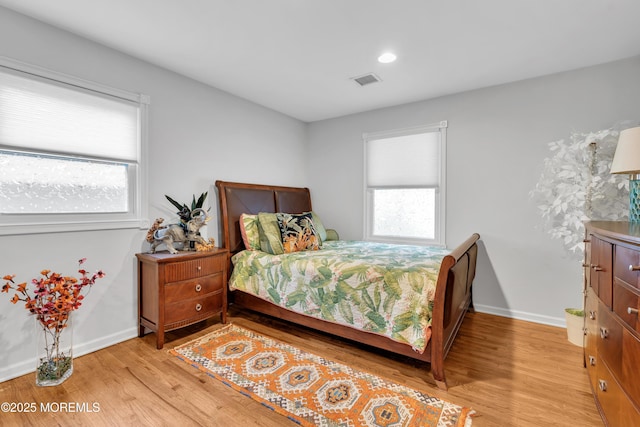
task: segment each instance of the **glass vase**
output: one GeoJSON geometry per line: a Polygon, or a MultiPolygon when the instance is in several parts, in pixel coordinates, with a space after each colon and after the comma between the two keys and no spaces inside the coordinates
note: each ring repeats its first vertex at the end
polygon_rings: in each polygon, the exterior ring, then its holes
{"type": "Polygon", "coordinates": [[[72,342],[73,331],[72,328],[72,321],[70,313],[53,316],[36,316],[37,357],[36,370],[36,385],[41,386],[55,386],[60,384],[70,377],[73,371],[72,342]]]}

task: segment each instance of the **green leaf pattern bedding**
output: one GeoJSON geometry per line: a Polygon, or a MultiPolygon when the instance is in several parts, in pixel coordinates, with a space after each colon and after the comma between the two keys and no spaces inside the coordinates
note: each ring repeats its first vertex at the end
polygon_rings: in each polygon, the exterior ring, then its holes
{"type": "Polygon", "coordinates": [[[257,250],[245,250],[233,256],[234,269],[230,281],[230,289],[244,291],[286,308],[309,316],[386,336],[396,341],[410,345],[416,351],[423,352],[429,340],[433,302],[439,269],[443,257],[449,253],[447,249],[439,247],[427,247],[341,240],[323,242],[321,250],[297,252],[280,255],[273,255],[257,250]]]}

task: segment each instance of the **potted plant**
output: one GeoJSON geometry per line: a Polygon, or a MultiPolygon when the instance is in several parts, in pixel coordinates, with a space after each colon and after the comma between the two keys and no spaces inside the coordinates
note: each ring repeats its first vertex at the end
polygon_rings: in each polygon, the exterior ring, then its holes
{"type": "MultiPolygon", "coordinates": [[[[37,355],[36,374],[36,384],[40,386],[51,386],[60,384],[68,378],[73,372],[71,313],[80,307],[84,298],[83,292],[91,288],[97,279],[104,277],[105,273],[100,270],[91,276],[85,269],[79,268],[80,278],[66,276],[47,270],[41,270],[41,278],[35,278],[31,281],[32,291],[25,282],[15,285],[15,275],[7,275],[2,278],[6,281],[0,293],[9,293],[10,289],[16,289],[11,301],[14,305],[21,301],[30,314],[34,314],[36,321],[37,355]]],[[[86,258],[79,260],[80,265],[84,263],[86,258]]]]}
{"type": "MultiPolygon", "coordinates": [[[[531,195],[538,204],[538,208],[547,231],[554,238],[561,239],[570,256],[582,262],[584,247],[584,222],[588,220],[621,220],[628,217],[628,180],[609,172],[617,143],[619,132],[613,128],[589,133],[571,133],[570,138],[549,143],[549,148],[553,155],[545,159],[541,176],[531,195]]],[[[569,342],[582,346],[584,312],[580,309],[568,308],[565,312],[569,342]]]]}

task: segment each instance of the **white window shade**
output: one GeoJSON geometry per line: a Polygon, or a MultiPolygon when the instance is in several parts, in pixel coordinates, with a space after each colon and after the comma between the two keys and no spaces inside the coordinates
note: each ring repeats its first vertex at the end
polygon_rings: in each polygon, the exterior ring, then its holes
{"type": "Polygon", "coordinates": [[[438,187],[440,180],[440,151],[439,132],[426,132],[417,134],[380,139],[367,140],[367,187],[410,186],[438,187]]]}
{"type": "Polygon", "coordinates": [[[107,97],[96,92],[33,77],[22,77],[9,72],[2,72],[0,76],[0,145],[14,148],[65,154],[83,155],[87,157],[128,161],[139,161],[138,144],[131,142],[139,140],[139,104],[111,96],[107,97]]]}

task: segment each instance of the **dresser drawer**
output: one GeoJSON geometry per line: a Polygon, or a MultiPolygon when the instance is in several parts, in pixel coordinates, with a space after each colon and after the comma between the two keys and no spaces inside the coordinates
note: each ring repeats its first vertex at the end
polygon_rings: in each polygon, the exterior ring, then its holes
{"type": "Polygon", "coordinates": [[[590,265],[591,271],[590,284],[600,299],[609,307],[611,307],[612,301],[613,255],[614,247],[611,243],[598,238],[592,235],[591,250],[591,261],[590,265]]]}
{"type": "Polygon", "coordinates": [[[166,304],[194,298],[222,290],[223,282],[223,276],[221,272],[213,275],[179,282],[165,284],[165,300],[166,304]]]}
{"type": "Polygon", "coordinates": [[[640,413],[613,377],[611,373],[607,368],[605,364],[601,364],[598,368],[598,384],[596,392],[599,402],[600,402],[609,426],[614,427],[619,427],[640,426],[640,413]]]}
{"type": "Polygon", "coordinates": [[[597,349],[599,354],[600,362],[604,361],[615,374],[620,377],[622,370],[621,362],[622,336],[623,327],[615,318],[612,312],[600,302],[598,310],[598,339],[597,349]]]}
{"type": "Polygon", "coordinates": [[[625,284],[616,279],[614,282],[613,295],[613,309],[623,322],[636,331],[640,333],[640,324],[638,320],[639,296],[635,289],[630,288],[625,284]]]}
{"type": "Polygon", "coordinates": [[[624,389],[629,397],[633,400],[636,405],[640,405],[640,382],[638,378],[638,370],[640,366],[640,341],[627,330],[623,330],[623,336],[622,359],[622,375],[619,379],[623,389],[624,389]]]}
{"type": "Polygon", "coordinates": [[[620,279],[635,288],[640,288],[640,251],[618,245],[616,248],[615,253],[614,276],[620,279]]]}
{"type": "Polygon", "coordinates": [[[598,320],[597,312],[598,302],[593,290],[587,288],[587,297],[585,301],[585,339],[584,356],[588,374],[591,384],[593,390],[596,390],[597,384],[597,377],[596,370],[598,362],[597,345],[599,339],[598,320]]]}
{"type": "Polygon", "coordinates": [[[213,294],[209,294],[200,298],[195,298],[165,305],[165,326],[169,329],[173,327],[178,327],[183,326],[182,323],[190,323],[191,320],[199,318],[207,318],[213,313],[220,312],[223,304],[223,292],[213,294]],[[177,325],[171,325],[177,323],[177,325]]]}
{"type": "Polygon", "coordinates": [[[211,257],[201,258],[171,263],[168,263],[165,268],[165,282],[176,282],[198,277],[206,276],[223,271],[226,260],[226,256],[215,256],[211,257]]]}

